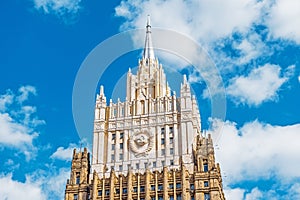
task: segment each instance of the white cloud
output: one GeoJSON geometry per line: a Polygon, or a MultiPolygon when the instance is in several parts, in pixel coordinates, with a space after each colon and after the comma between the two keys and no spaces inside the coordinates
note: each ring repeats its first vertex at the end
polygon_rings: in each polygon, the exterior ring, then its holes
{"type": "Polygon", "coordinates": [[[268,16],[266,20],[266,24],[268,25],[270,32],[272,36],[290,40],[294,41],[299,44],[300,44],[300,19],[299,21],[300,15],[300,1],[294,0],[276,0],[272,6],[268,14],[268,16]]]}
{"type": "Polygon", "coordinates": [[[27,182],[32,183],[36,183],[42,191],[45,196],[49,199],[63,199],[64,197],[64,193],[65,187],[67,180],[70,176],[70,169],[68,168],[63,168],[57,169],[53,166],[47,166],[50,168],[47,170],[37,170],[33,173],[26,176],[27,182]]]}
{"type": "Polygon", "coordinates": [[[266,101],[272,101],[276,100],[278,93],[279,88],[286,82],[293,73],[294,65],[287,68],[286,74],[282,75],[280,72],[281,70],[280,66],[276,65],[268,64],[264,65],[254,69],[246,76],[239,76],[232,79],[229,86],[227,88],[227,94],[231,97],[238,103],[246,104],[251,105],[257,106],[266,101]]]}
{"type": "Polygon", "coordinates": [[[300,158],[298,154],[300,147],[297,142],[300,140],[300,124],[281,126],[277,126],[263,123],[256,120],[245,124],[239,128],[234,122],[226,121],[225,124],[219,120],[212,120],[212,127],[208,132],[214,136],[219,134],[215,132],[221,131],[221,136],[219,141],[214,140],[219,147],[216,151],[216,160],[221,164],[221,168],[223,175],[224,192],[226,197],[231,200],[249,200],[268,199],[272,200],[283,199],[298,199],[300,196],[300,174],[299,170],[300,164],[300,158]],[[257,187],[252,188],[243,184],[244,181],[249,182],[256,183],[257,187]],[[271,181],[272,183],[261,188],[261,181],[271,181]],[[231,188],[230,185],[239,185],[240,187],[231,188]],[[281,194],[277,191],[285,191],[281,194]]]}
{"type": "Polygon", "coordinates": [[[48,170],[36,170],[34,173],[26,175],[26,181],[24,182],[17,181],[13,179],[13,175],[11,174],[3,175],[5,174],[0,174],[0,199],[8,199],[6,200],[14,199],[35,200],[58,199],[64,199],[64,193],[66,182],[70,175],[70,170],[66,168],[54,169],[56,168],[50,165],[48,170]]]}
{"type": "Polygon", "coordinates": [[[235,123],[226,121],[222,129],[217,128],[222,125],[220,121],[216,120],[213,123],[212,133],[216,130],[221,130],[222,138],[217,142],[221,149],[216,152],[217,161],[221,163],[222,170],[230,179],[224,179],[232,183],[236,183],[242,180],[267,180],[270,178],[277,178],[282,181],[288,181],[296,178],[300,178],[300,171],[298,170],[300,166],[300,158],[297,153],[300,152],[300,146],[297,144],[300,139],[300,124],[289,125],[285,126],[275,126],[255,121],[244,124],[241,128],[237,128],[235,123]]]}
{"type": "Polygon", "coordinates": [[[12,179],[12,174],[2,175],[4,174],[0,175],[0,199],[8,199],[6,200],[16,199],[31,200],[33,199],[38,200],[42,200],[47,199],[44,195],[40,187],[36,183],[28,182],[23,183],[12,179]]]}
{"type": "Polygon", "coordinates": [[[228,36],[234,31],[243,31],[249,28],[255,20],[256,21],[260,16],[260,10],[263,3],[252,0],[241,1],[237,0],[222,1],[216,0],[202,0],[198,1],[194,0],[190,1],[176,0],[165,1],[161,0],[148,1],[136,0],[129,0],[127,1],[122,1],[120,5],[116,9],[116,15],[124,17],[128,20],[123,26],[123,28],[132,27],[144,27],[146,17],[149,13],[151,15],[151,19],[156,27],[170,28],[177,31],[190,35],[200,41],[209,41],[214,40],[217,38],[228,36]]]}
{"type": "Polygon", "coordinates": [[[22,103],[27,100],[28,100],[29,96],[29,95],[33,95],[35,96],[37,95],[36,88],[32,86],[28,85],[26,86],[21,86],[18,91],[20,94],[20,95],[16,97],[18,102],[22,103]]]}
{"type": "Polygon", "coordinates": [[[247,194],[245,198],[245,200],[256,200],[261,199],[263,195],[261,191],[256,187],[257,188],[253,188],[250,193],[247,194]]]}
{"type": "MultiPolygon", "coordinates": [[[[123,0],[115,9],[116,16],[124,17],[126,20],[121,26],[121,30],[125,30],[129,28],[140,28],[145,26],[146,16],[150,14],[153,27],[160,27],[177,31],[191,37],[201,44],[209,53],[213,59],[221,73],[234,73],[238,68],[240,72],[246,66],[251,69],[256,61],[260,62],[264,58],[269,58],[280,47],[273,43],[280,37],[285,40],[298,40],[300,27],[298,18],[300,17],[298,2],[291,0],[286,1],[282,0],[273,1],[267,0],[262,1],[252,0],[241,1],[237,0],[222,1],[218,0],[193,0],[189,1],[179,0],[172,0],[168,1],[160,0],[147,1],[141,0],[123,0]],[[275,37],[265,37],[269,34],[275,37]],[[238,34],[238,39],[234,38],[238,34]]],[[[273,85],[264,86],[263,89],[271,89],[271,92],[267,91],[266,95],[261,94],[248,102],[244,95],[250,94],[236,95],[237,101],[257,105],[267,100],[272,100],[276,99],[277,94],[275,90],[281,86],[284,77],[279,77],[278,82],[273,85]]],[[[174,56],[167,56],[159,51],[158,55],[167,64],[171,66],[180,59],[174,59],[174,56]]],[[[135,45],[142,44],[143,37],[135,37],[132,40],[137,41],[135,45]]],[[[176,69],[181,70],[184,66],[185,62],[178,62],[173,66],[181,65],[176,69]]],[[[202,77],[191,74],[191,80],[199,81],[202,77]]],[[[208,92],[204,91],[203,96],[207,97],[208,92]]],[[[194,55],[197,52],[189,52],[194,55]]]]}
{"type": "Polygon", "coordinates": [[[7,90],[5,94],[1,95],[0,96],[0,112],[2,112],[6,110],[7,106],[8,106],[13,103],[14,96],[10,90],[7,90]]]}
{"type": "Polygon", "coordinates": [[[0,123],[1,127],[0,132],[0,143],[3,145],[11,146],[19,148],[24,145],[27,146],[32,146],[32,142],[38,135],[39,134],[35,132],[31,133],[30,129],[27,127],[15,121],[6,113],[2,114],[0,114],[0,123]]]}
{"type": "Polygon", "coordinates": [[[56,14],[60,16],[67,14],[75,14],[81,9],[80,2],[81,4],[81,0],[33,0],[35,8],[42,11],[47,14],[52,13],[56,14]]]}
{"type": "Polygon", "coordinates": [[[224,188],[224,191],[226,199],[233,200],[242,200],[244,196],[245,190],[240,188],[233,188],[235,189],[229,188],[224,188]]]}
{"type": "Polygon", "coordinates": [[[76,148],[76,145],[74,144],[70,144],[68,148],[60,147],[58,147],[56,151],[50,156],[50,158],[55,159],[70,161],[72,158],[74,148],[76,148]]]}
{"type": "MultiPolygon", "coordinates": [[[[224,64],[228,65],[228,63],[244,64],[268,51],[262,41],[259,35],[255,33],[252,28],[253,24],[260,20],[265,3],[264,1],[248,0],[243,1],[235,0],[224,1],[216,0],[190,0],[192,1],[176,0],[165,1],[161,0],[147,1],[139,0],[122,1],[115,11],[117,16],[125,17],[126,21],[121,27],[122,31],[128,28],[140,28],[145,26],[146,15],[150,14],[152,23],[154,27],[160,27],[173,30],[185,34],[199,42],[212,54],[214,59],[216,59],[216,63],[220,65],[220,69],[227,68],[224,64]],[[215,52],[215,48],[216,42],[223,43],[223,39],[232,37],[232,34],[238,32],[244,37],[242,41],[234,44],[235,49],[241,52],[239,58],[234,58],[226,56],[220,57],[221,52],[215,52]]],[[[173,60],[163,55],[158,56],[165,58],[169,63],[174,64],[173,60]]],[[[140,39],[134,38],[139,44],[143,44],[140,39]]]]}
{"type": "Polygon", "coordinates": [[[30,86],[22,86],[19,90],[19,95],[16,95],[10,90],[0,97],[0,103],[2,107],[0,110],[0,144],[4,147],[6,147],[19,150],[19,152],[25,155],[27,160],[28,160],[35,156],[36,148],[33,144],[33,141],[38,137],[39,133],[37,129],[38,126],[45,123],[44,121],[39,119],[36,115],[36,107],[27,105],[23,105],[25,101],[27,101],[30,94],[36,95],[36,91],[34,87],[30,86]]]}

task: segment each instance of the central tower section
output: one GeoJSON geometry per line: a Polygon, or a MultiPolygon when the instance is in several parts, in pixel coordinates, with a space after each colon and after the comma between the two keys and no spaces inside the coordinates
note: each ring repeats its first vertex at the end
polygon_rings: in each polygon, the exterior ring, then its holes
{"type": "Polygon", "coordinates": [[[92,163],[92,170],[97,172],[100,177],[109,177],[112,170],[118,174],[126,174],[130,171],[143,173],[148,169],[151,171],[161,171],[165,166],[171,169],[179,169],[183,163],[191,174],[194,169],[194,162],[193,151],[196,147],[196,138],[201,136],[200,115],[195,96],[191,95],[190,87],[185,76],[183,76],[179,97],[177,97],[175,92],[170,90],[163,68],[155,56],[152,44],[150,19],[148,18],[146,29],[145,45],[142,58],[138,62],[138,69],[137,74],[133,74],[130,69],[127,74],[126,91],[126,99],[124,103],[119,100],[114,104],[111,99],[108,103],[104,93],[103,85],[100,88],[100,92],[97,96],[95,110],[92,163]]]}

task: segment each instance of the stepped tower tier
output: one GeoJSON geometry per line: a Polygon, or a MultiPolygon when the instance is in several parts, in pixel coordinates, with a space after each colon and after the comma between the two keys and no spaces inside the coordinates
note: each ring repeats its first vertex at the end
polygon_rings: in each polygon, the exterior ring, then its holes
{"type": "Polygon", "coordinates": [[[148,18],[146,29],[146,34],[145,45],[142,59],[138,63],[138,70],[136,75],[132,73],[130,68],[127,74],[126,91],[126,98],[125,102],[106,102],[102,85],[96,101],[95,112],[92,169],[96,171],[101,176],[108,175],[113,168],[116,174],[126,174],[130,168],[135,172],[143,172],[148,168],[152,171],[161,169],[165,166],[172,168],[180,168],[181,162],[184,163],[188,170],[192,173],[194,169],[193,158],[193,146],[196,146],[195,137],[200,136],[200,115],[196,100],[191,94],[190,87],[184,75],[179,98],[175,92],[171,92],[162,66],[155,57],[151,40],[151,28],[150,21],[148,18]]]}
{"type": "Polygon", "coordinates": [[[81,154],[74,153],[72,165],[71,178],[67,185],[65,200],[113,200],[117,199],[136,200],[224,200],[221,174],[219,165],[215,163],[213,143],[210,136],[206,137],[201,134],[201,125],[199,108],[195,96],[191,94],[190,86],[185,75],[182,80],[179,97],[170,88],[162,66],[154,54],[154,50],[151,38],[151,29],[150,18],[148,17],[146,29],[145,45],[142,58],[138,62],[138,69],[135,75],[128,69],[126,85],[126,98],[124,102],[107,101],[103,85],[96,98],[91,171],[86,162],[86,150],[81,154]]]}

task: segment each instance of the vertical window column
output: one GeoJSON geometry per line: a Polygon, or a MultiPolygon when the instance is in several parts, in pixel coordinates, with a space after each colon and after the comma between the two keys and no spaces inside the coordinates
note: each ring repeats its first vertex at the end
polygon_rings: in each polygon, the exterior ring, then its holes
{"type": "Polygon", "coordinates": [[[124,161],[127,161],[128,159],[129,154],[128,153],[128,146],[127,148],[128,141],[127,143],[128,139],[128,134],[129,136],[128,130],[124,130],[123,146],[124,161]]]}
{"type": "Polygon", "coordinates": [[[157,134],[156,141],[157,148],[156,151],[156,157],[160,157],[161,155],[161,128],[162,127],[158,126],[156,128],[156,136],[157,134]]]}
{"type": "Polygon", "coordinates": [[[108,135],[108,140],[107,145],[108,143],[107,154],[107,162],[109,162],[114,163],[114,159],[111,158],[114,157],[115,153],[114,155],[115,151],[115,146],[113,147],[113,144],[115,144],[115,136],[116,136],[114,132],[109,132],[108,135]],[[114,148],[114,150],[112,150],[113,148],[114,148]]]}

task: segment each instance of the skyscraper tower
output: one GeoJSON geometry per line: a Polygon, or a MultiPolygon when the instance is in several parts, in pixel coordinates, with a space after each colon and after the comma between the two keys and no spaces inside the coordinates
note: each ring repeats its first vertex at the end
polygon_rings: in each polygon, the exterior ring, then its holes
{"type": "Polygon", "coordinates": [[[87,151],[76,153],[74,150],[71,175],[66,185],[65,200],[96,200],[100,199],[105,200],[133,200],[137,199],[144,200],[224,200],[222,181],[219,164],[215,163],[213,142],[211,136],[204,137],[201,131],[200,113],[196,99],[192,94],[186,77],[184,74],[179,97],[170,89],[162,66],[155,56],[152,44],[150,18],[148,17],[146,28],[146,35],[143,56],[138,62],[138,70],[136,75],[129,70],[127,74],[126,93],[126,100],[122,102],[107,102],[103,86],[100,87],[100,91],[96,99],[94,124],[92,162],[90,171],[90,163],[87,151]]]}

